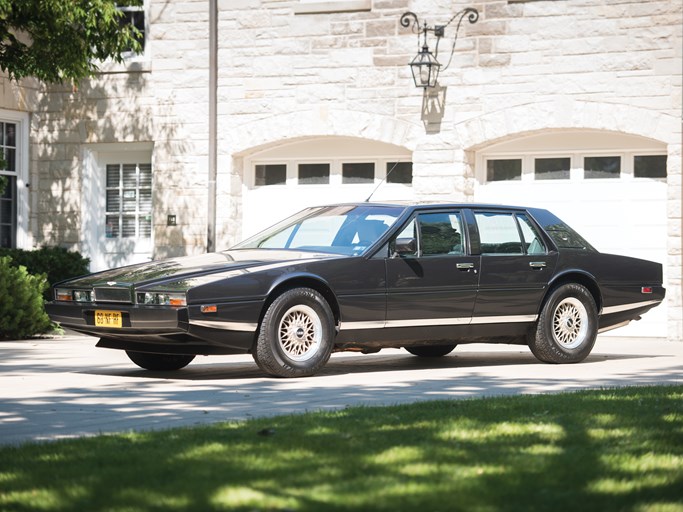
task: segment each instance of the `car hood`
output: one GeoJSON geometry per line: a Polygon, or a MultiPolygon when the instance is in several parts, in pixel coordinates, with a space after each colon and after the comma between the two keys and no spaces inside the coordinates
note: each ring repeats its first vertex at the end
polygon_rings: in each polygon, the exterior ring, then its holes
{"type": "Polygon", "coordinates": [[[132,285],[145,286],[163,282],[175,281],[207,275],[249,268],[254,268],[275,263],[296,263],[343,257],[339,255],[288,250],[248,249],[238,249],[195,256],[181,257],[122,267],[83,276],[60,283],[59,287],[66,285],[77,288],[88,288],[100,286],[119,287],[124,287],[132,285]]]}

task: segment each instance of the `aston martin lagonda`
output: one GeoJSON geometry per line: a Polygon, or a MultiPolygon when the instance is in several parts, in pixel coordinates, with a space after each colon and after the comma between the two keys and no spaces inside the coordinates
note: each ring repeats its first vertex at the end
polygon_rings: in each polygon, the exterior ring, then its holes
{"type": "Polygon", "coordinates": [[[54,300],[45,305],[51,319],[67,328],[100,338],[97,346],[124,350],[135,364],[150,370],[167,371],[182,369],[198,355],[250,353],[263,372],[278,377],[312,376],[325,365],[333,351],[355,350],[370,353],[387,347],[402,348],[420,357],[442,357],[464,342],[525,344],[540,361],[551,363],[576,363],[589,356],[599,332],[626,325],[663,301],[662,264],[634,258],[600,253],[555,215],[543,209],[469,204],[399,204],[355,203],[308,208],[228,250],[199,256],[169,259],[104,271],[55,284],[54,300]]]}

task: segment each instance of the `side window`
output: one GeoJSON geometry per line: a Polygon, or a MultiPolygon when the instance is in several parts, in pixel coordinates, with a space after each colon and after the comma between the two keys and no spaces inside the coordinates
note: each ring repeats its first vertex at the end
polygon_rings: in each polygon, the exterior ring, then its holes
{"type": "Polygon", "coordinates": [[[418,219],[421,233],[421,242],[422,256],[434,256],[450,254],[460,255],[464,254],[464,245],[462,225],[460,214],[456,212],[445,212],[443,213],[428,213],[419,215],[418,219]]]}
{"type": "Polygon", "coordinates": [[[406,225],[390,245],[390,254],[395,254],[395,240],[406,240],[413,239],[419,244],[413,253],[402,253],[403,256],[420,256],[424,257],[448,255],[463,255],[465,251],[462,220],[459,212],[440,212],[436,213],[426,213],[420,214],[406,225]]]}
{"type": "Polygon", "coordinates": [[[484,212],[476,212],[475,216],[477,223],[480,237],[481,251],[482,255],[520,255],[524,254],[522,246],[522,242],[518,228],[512,213],[484,212]]]}
{"type": "Polygon", "coordinates": [[[534,225],[531,222],[526,215],[521,214],[516,216],[518,220],[524,241],[524,244],[527,254],[531,255],[546,254],[546,249],[538,232],[534,225]]]}

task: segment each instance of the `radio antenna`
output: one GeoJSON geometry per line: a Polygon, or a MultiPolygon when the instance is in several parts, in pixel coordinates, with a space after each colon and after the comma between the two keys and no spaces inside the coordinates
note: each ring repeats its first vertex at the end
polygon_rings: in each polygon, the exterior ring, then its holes
{"type": "Polygon", "coordinates": [[[391,168],[386,174],[384,178],[378,184],[373,190],[371,194],[366,198],[365,202],[369,202],[372,197],[377,191],[382,184],[387,180],[389,176],[394,170],[401,161],[402,160],[397,160],[391,168]]]}

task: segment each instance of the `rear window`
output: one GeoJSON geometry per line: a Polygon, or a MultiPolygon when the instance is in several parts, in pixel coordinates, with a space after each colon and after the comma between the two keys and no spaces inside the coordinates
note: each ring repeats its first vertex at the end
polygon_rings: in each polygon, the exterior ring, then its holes
{"type": "Polygon", "coordinates": [[[566,225],[562,224],[557,224],[555,225],[546,226],[546,231],[556,244],[558,248],[565,249],[594,250],[591,245],[576,232],[566,225]]]}

